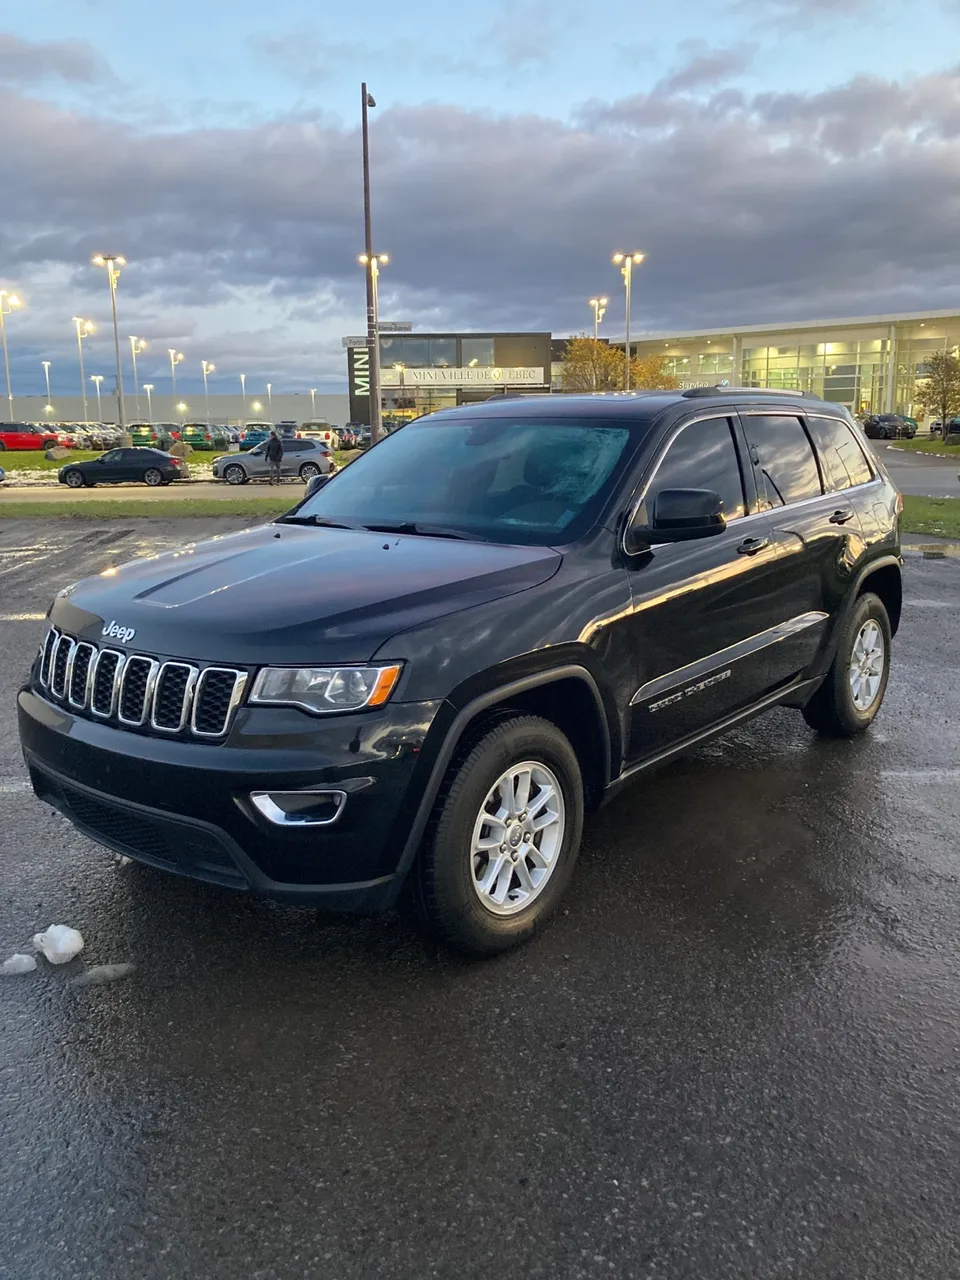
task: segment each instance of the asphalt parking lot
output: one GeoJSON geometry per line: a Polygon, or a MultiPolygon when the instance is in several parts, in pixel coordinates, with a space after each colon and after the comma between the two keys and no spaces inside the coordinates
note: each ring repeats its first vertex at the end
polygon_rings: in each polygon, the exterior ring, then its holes
{"type": "Polygon", "coordinates": [[[874,446],[878,450],[894,481],[903,493],[917,496],[960,498],[960,481],[958,477],[960,459],[911,452],[875,442],[874,446]]]}
{"type": "Polygon", "coordinates": [[[654,1277],[877,1280],[960,1276],[956,1189],[960,1155],[960,697],[955,640],[960,599],[960,559],[907,561],[905,611],[886,705],[872,733],[855,743],[820,743],[794,712],[775,712],[645,780],[592,820],[565,912],[525,951],[473,965],[424,943],[403,918],[343,919],[267,904],[133,866],[124,868],[27,794],[16,742],[13,699],[41,636],[41,616],[53,591],[85,574],[240,520],[0,526],[0,951],[5,957],[54,920],[83,930],[88,963],[135,961],[136,973],[113,986],[70,988],[71,967],[0,980],[0,1274],[17,1280],[197,1277],[320,1278],[654,1277]]]}

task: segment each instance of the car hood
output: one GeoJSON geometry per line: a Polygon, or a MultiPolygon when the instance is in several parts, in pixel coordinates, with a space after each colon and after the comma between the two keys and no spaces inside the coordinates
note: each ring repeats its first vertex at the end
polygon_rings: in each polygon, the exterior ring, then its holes
{"type": "Polygon", "coordinates": [[[56,597],[51,615],[54,622],[70,633],[102,644],[102,632],[113,624],[116,629],[135,633],[121,648],[160,655],[247,665],[367,661],[391,635],[451,613],[517,593],[546,581],[557,571],[563,557],[551,548],[520,547],[353,530],[268,525],[129,563],[79,583],[56,597]]]}

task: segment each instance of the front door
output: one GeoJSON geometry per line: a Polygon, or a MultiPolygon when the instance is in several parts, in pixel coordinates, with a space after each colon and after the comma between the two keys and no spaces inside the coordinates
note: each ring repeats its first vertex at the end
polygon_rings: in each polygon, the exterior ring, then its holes
{"type": "Polygon", "coordinates": [[[760,588],[777,554],[765,534],[764,517],[753,514],[753,473],[741,450],[732,417],[706,417],[687,423],[669,440],[642,496],[648,510],[659,491],[677,488],[705,488],[720,494],[728,528],[720,535],[688,542],[654,545],[647,554],[635,558],[629,572],[633,602],[631,622],[638,667],[637,690],[631,703],[628,754],[633,763],[653,756],[757,700],[766,685],[762,654],[766,634],[777,621],[776,608],[760,588]]]}

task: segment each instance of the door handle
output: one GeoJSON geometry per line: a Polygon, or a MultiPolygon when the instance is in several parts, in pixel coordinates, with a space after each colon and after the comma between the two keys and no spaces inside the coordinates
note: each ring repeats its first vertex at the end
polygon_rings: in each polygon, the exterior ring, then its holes
{"type": "Polygon", "coordinates": [[[829,518],[829,522],[838,525],[842,525],[854,518],[854,511],[851,509],[837,509],[829,518]]]}
{"type": "Polygon", "coordinates": [[[765,548],[769,545],[769,539],[766,537],[754,537],[743,540],[737,548],[738,554],[751,555],[756,554],[765,548]]]}

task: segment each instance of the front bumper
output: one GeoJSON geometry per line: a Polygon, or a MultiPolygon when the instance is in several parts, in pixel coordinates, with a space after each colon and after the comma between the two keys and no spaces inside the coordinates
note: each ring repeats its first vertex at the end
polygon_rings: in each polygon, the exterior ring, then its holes
{"type": "Polygon", "coordinates": [[[242,708],[226,741],[216,744],[153,737],[81,718],[25,688],[17,698],[21,743],[35,792],[94,840],[140,861],[186,876],[287,901],[315,903],[342,910],[375,910],[390,906],[400,889],[398,865],[422,792],[427,762],[421,749],[439,704],[389,704],[380,712],[319,720],[292,709],[242,708]],[[257,791],[295,791],[320,786],[344,791],[348,797],[334,825],[285,828],[270,821],[249,798],[257,791]]]}

